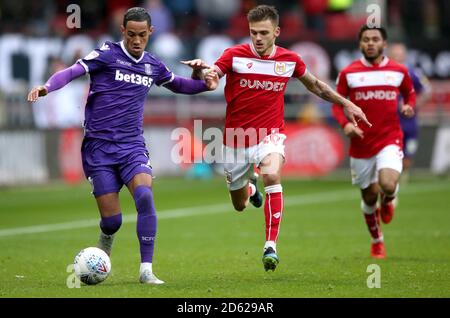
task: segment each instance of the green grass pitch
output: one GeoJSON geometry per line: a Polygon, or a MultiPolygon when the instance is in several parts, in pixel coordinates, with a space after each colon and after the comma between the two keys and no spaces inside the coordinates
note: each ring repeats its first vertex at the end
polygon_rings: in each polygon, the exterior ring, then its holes
{"type": "Polygon", "coordinates": [[[124,223],[117,235],[112,256],[112,272],[106,281],[98,285],[68,288],[66,282],[70,274],[66,270],[78,251],[85,247],[95,246],[98,235],[98,213],[88,185],[70,186],[62,185],[0,189],[0,297],[209,297],[422,297],[450,297],[450,184],[448,180],[414,180],[400,189],[399,206],[392,224],[383,226],[388,257],[384,260],[370,259],[370,239],[359,208],[360,200],[357,188],[351,186],[347,180],[287,180],[283,183],[285,198],[285,209],[278,245],[280,263],[275,272],[265,272],[261,263],[262,249],[264,242],[264,218],[262,209],[249,208],[243,213],[233,212],[224,182],[221,178],[208,181],[198,181],[170,178],[156,178],[154,191],[159,219],[153,271],[167,283],[161,286],[142,285],[138,283],[139,250],[135,232],[135,211],[130,195],[123,189],[121,195],[124,223]],[[380,288],[367,288],[367,266],[377,263],[380,267],[380,288]]]}

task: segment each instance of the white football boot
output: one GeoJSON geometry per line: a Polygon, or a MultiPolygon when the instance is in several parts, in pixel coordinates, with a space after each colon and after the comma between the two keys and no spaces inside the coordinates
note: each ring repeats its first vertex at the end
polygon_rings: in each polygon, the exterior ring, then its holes
{"type": "Polygon", "coordinates": [[[139,281],[142,283],[147,284],[160,285],[166,283],[156,277],[152,270],[151,264],[147,263],[141,264],[139,281]]]}

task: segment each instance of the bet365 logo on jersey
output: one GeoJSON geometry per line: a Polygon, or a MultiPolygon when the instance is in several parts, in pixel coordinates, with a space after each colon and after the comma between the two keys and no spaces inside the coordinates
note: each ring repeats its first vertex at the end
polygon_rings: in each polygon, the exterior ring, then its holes
{"type": "Polygon", "coordinates": [[[120,72],[120,70],[116,70],[115,76],[115,80],[118,81],[123,81],[128,83],[132,83],[137,85],[141,85],[149,87],[151,87],[152,83],[153,83],[153,79],[147,76],[142,76],[138,74],[128,74],[120,72]]]}

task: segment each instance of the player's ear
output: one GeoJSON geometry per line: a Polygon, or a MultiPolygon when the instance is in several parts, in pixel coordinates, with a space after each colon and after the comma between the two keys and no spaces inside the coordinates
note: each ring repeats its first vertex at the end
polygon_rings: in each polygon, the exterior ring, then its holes
{"type": "Polygon", "coordinates": [[[149,31],[149,35],[151,35],[154,31],[154,26],[149,26],[149,30],[147,31],[149,31]]]}
{"type": "Polygon", "coordinates": [[[123,35],[125,34],[125,27],[122,25],[120,25],[120,30],[123,35]]]}
{"type": "Polygon", "coordinates": [[[279,26],[278,25],[275,29],[274,34],[277,38],[280,34],[281,32],[281,31],[279,26]]]}

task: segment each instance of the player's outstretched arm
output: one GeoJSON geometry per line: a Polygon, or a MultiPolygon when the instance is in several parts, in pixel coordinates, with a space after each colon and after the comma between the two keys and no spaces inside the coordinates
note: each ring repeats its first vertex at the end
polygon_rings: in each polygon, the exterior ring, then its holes
{"type": "Polygon", "coordinates": [[[215,70],[211,69],[209,69],[205,72],[204,73],[204,78],[206,85],[207,86],[209,90],[214,90],[219,86],[219,82],[220,78],[218,74],[215,70]]]}
{"type": "Polygon", "coordinates": [[[304,84],[307,89],[316,95],[329,102],[338,104],[345,108],[347,115],[352,123],[357,127],[357,121],[362,121],[370,127],[372,126],[361,109],[349,100],[343,97],[335,91],[328,85],[315,77],[311,73],[307,72],[307,73],[298,79],[304,84]]]}
{"type": "Polygon", "coordinates": [[[194,60],[182,61],[181,62],[181,63],[188,66],[192,68],[192,73],[191,78],[194,79],[203,80],[205,74],[203,70],[208,69],[210,69],[210,67],[207,63],[200,59],[192,59],[194,60]]]}
{"type": "Polygon", "coordinates": [[[53,91],[61,88],[73,80],[85,74],[86,72],[84,68],[80,64],[76,63],[70,67],[56,73],[51,76],[45,85],[32,88],[28,95],[27,101],[34,102],[40,97],[45,96],[49,93],[53,91]]]}
{"type": "Polygon", "coordinates": [[[181,63],[188,66],[192,68],[193,72],[192,71],[191,79],[175,75],[172,81],[164,85],[165,87],[173,92],[183,94],[197,94],[205,91],[209,91],[214,90],[218,87],[219,83],[219,77],[216,71],[211,69],[203,60],[199,59],[192,60],[186,61],[181,61],[181,63]]]}
{"type": "Polygon", "coordinates": [[[32,88],[28,95],[27,100],[29,102],[34,102],[40,97],[46,96],[48,93],[48,91],[46,87],[44,86],[39,86],[32,88]]]}
{"type": "Polygon", "coordinates": [[[219,80],[217,72],[211,71],[205,75],[203,80],[192,79],[179,76],[175,75],[172,81],[163,86],[175,93],[186,94],[193,95],[191,94],[196,94],[207,91],[215,90],[218,86],[219,80]]]}

